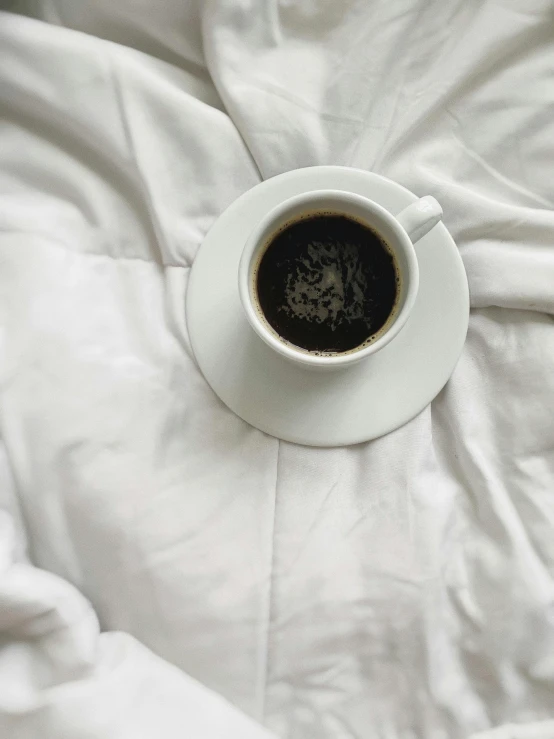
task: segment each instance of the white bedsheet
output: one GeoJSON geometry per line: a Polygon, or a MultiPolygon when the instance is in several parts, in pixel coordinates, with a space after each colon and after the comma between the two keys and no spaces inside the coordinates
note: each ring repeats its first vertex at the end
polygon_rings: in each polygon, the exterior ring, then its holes
{"type": "Polygon", "coordinates": [[[45,0],[27,1],[0,16],[0,496],[0,738],[4,739],[153,739],[269,736],[264,728],[289,739],[554,738],[554,4],[543,0],[207,0],[45,0]],[[344,449],[319,450],[277,442],[238,420],[215,398],[194,364],[186,333],[184,309],[188,270],[204,234],[227,204],[262,179],[296,167],[331,163],[373,170],[439,199],[468,271],[473,309],[466,348],[451,381],[432,405],[406,426],[378,441],[344,449]]]}

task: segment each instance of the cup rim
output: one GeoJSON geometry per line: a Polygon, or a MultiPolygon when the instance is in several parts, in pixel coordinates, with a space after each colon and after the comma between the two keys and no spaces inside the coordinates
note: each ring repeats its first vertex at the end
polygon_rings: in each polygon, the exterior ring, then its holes
{"type": "MultiPolygon", "coordinates": [[[[419,269],[414,247],[406,231],[392,214],[373,200],[357,194],[341,190],[325,189],[310,191],[293,196],[281,202],[271,209],[256,225],[246,241],[239,264],[239,294],[246,317],[252,328],[261,339],[279,354],[296,363],[312,367],[347,367],[377,352],[393,340],[405,325],[416,299],[419,281],[419,269]],[[397,242],[390,247],[394,250],[399,243],[407,261],[409,277],[404,303],[391,324],[375,341],[365,347],[342,354],[317,355],[285,342],[267,328],[253,304],[251,284],[251,274],[254,258],[267,241],[263,238],[270,229],[278,229],[280,224],[286,221],[286,214],[301,205],[317,210],[317,201],[332,200],[347,205],[353,203],[384,220],[394,232],[397,242]]],[[[337,208],[337,213],[341,213],[340,204],[337,208]]]]}

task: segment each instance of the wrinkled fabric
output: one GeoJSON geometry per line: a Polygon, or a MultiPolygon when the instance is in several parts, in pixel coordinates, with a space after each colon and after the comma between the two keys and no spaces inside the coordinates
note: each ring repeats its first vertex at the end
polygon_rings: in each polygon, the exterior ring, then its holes
{"type": "Polygon", "coordinates": [[[554,226],[552,176],[554,169],[554,4],[545,0],[485,0],[481,2],[409,0],[210,0],[206,2],[19,0],[0,16],[0,399],[0,736],[12,739],[149,739],[153,737],[252,737],[396,739],[547,739],[554,736],[554,226]],[[282,443],[250,427],[225,408],[206,384],[193,359],[186,329],[185,300],[189,268],[208,228],[233,200],[263,179],[294,168],[322,164],[348,165],[379,173],[440,201],[468,273],[472,308],[467,342],[453,377],[434,402],[409,424],[382,438],[356,447],[324,450],[282,443]]]}

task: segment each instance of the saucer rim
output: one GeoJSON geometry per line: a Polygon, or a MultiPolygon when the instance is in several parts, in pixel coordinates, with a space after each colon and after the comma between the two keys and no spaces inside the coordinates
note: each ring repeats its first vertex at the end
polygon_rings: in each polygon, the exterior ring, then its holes
{"type": "MultiPolygon", "coordinates": [[[[454,370],[464,345],[469,321],[469,292],[465,270],[458,249],[443,222],[434,227],[435,237],[447,242],[451,265],[456,273],[456,284],[460,291],[458,297],[461,306],[457,320],[457,347],[448,351],[452,357],[441,377],[434,385],[432,393],[426,391],[420,402],[416,402],[402,417],[389,423],[386,418],[376,425],[374,431],[360,430],[359,423],[355,432],[342,434],[340,439],[335,434],[320,433],[321,429],[308,434],[295,432],[290,423],[279,429],[279,413],[266,422],[254,422],[240,405],[226,400],[223,389],[207,377],[203,365],[203,352],[198,350],[203,340],[195,328],[195,314],[196,284],[206,253],[203,247],[213,239],[213,233],[223,218],[244,216],[252,198],[263,197],[263,192],[270,188],[279,189],[279,184],[286,180],[297,180],[296,187],[301,188],[303,181],[315,178],[332,178],[329,186],[319,184],[311,189],[346,189],[344,182],[331,184],[333,176],[340,175],[339,180],[349,179],[351,191],[371,199],[390,213],[390,209],[382,202],[389,196],[393,201],[400,193],[407,204],[417,201],[417,196],[402,185],[375,173],[349,167],[325,165],[298,169],[283,173],[261,183],[244,193],[232,203],[213,225],[200,247],[191,270],[186,298],[186,318],[191,346],[198,365],[205,379],[215,393],[230,410],[250,425],[278,439],[306,446],[331,447],[350,446],[380,437],[404,425],[422,412],[444,387],[454,370]],[[383,187],[386,192],[378,197],[368,195],[356,187],[361,178],[366,180],[366,187],[383,187]]],[[[339,383],[341,374],[351,371],[347,368],[324,373],[337,376],[339,383]]],[[[299,372],[323,374],[313,369],[297,367],[299,372]]],[[[364,366],[371,361],[371,357],[362,360],[356,367],[364,366]]],[[[399,334],[399,336],[410,330],[410,321],[399,334]]],[[[244,324],[251,330],[245,318],[244,324]]],[[[305,190],[296,189],[297,194],[305,190]]],[[[288,199],[290,193],[281,199],[288,199]]],[[[287,360],[278,357],[282,363],[287,360]]],[[[256,341],[262,341],[256,335],[256,341]]]]}

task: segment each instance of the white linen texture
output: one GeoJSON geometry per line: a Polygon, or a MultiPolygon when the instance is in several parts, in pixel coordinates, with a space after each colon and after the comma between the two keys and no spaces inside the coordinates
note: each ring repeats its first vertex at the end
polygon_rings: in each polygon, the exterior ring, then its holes
{"type": "Polygon", "coordinates": [[[19,0],[1,3],[0,34],[0,738],[7,739],[285,738],[294,739],[554,739],[554,3],[544,0],[205,0],[19,0]],[[206,232],[229,203],[262,180],[291,169],[324,164],[351,166],[387,176],[418,194],[437,197],[468,272],[472,309],[467,341],[454,375],[435,401],[409,424],[380,439],[348,448],[316,449],[279,442],[240,421],[216,398],[195,365],[186,330],[185,299],[190,266],[206,232]]]}

